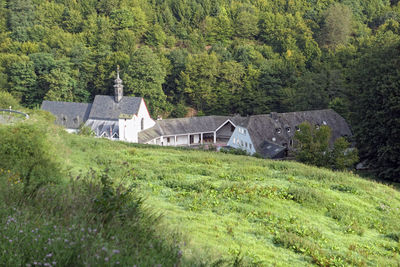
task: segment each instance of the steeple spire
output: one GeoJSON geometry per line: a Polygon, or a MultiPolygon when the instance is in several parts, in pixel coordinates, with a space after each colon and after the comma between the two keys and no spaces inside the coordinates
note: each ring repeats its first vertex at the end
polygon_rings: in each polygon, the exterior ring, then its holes
{"type": "Polygon", "coordinates": [[[119,65],[117,65],[117,77],[114,82],[115,96],[115,102],[120,102],[123,96],[123,88],[122,79],[120,79],[119,72],[119,65]]]}

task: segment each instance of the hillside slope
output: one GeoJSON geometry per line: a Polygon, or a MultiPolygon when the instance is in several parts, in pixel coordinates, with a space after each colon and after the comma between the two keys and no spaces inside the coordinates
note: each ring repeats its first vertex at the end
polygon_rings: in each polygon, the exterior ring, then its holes
{"type": "Polygon", "coordinates": [[[400,217],[400,192],[392,187],[363,179],[351,173],[334,172],[291,162],[281,162],[210,152],[135,145],[105,140],[68,135],[66,139],[68,150],[65,163],[73,177],[88,172],[90,168],[101,171],[107,168],[110,175],[115,181],[133,185],[146,197],[146,204],[163,214],[170,229],[182,232],[187,241],[183,251],[184,257],[214,261],[233,257],[245,265],[307,266],[312,263],[317,265],[396,266],[400,263],[400,226],[398,222],[400,217]]]}

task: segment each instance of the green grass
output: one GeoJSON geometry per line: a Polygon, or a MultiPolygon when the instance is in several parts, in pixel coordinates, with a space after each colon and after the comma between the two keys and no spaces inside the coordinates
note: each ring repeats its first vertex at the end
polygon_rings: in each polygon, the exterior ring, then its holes
{"type": "Polygon", "coordinates": [[[107,169],[114,182],[132,186],[146,199],[145,204],[163,215],[164,228],[182,233],[185,244],[182,257],[193,262],[209,264],[227,258],[230,265],[234,259],[243,265],[266,266],[306,266],[313,264],[328,266],[398,266],[400,262],[400,193],[395,188],[359,177],[349,172],[334,172],[293,162],[280,162],[219,153],[128,144],[100,139],[66,135],[65,166],[72,178],[87,173],[91,167],[96,171],[107,169]]]}

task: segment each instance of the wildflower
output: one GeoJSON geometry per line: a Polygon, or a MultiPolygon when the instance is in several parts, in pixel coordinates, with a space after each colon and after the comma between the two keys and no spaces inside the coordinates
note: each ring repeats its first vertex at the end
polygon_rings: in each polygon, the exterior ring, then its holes
{"type": "Polygon", "coordinates": [[[50,253],[45,256],[48,258],[49,258],[53,256],[53,255],[54,254],[50,253]]]}
{"type": "Polygon", "coordinates": [[[26,267],[31,267],[31,264],[26,264],[26,267]]]}
{"type": "Polygon", "coordinates": [[[108,262],[109,258],[107,256],[104,260],[107,262],[108,262]]]}
{"type": "Polygon", "coordinates": [[[119,265],[121,263],[118,261],[117,260],[116,265],[119,265]]]}
{"type": "Polygon", "coordinates": [[[106,247],[102,247],[103,252],[104,251],[107,251],[106,247]]]}
{"type": "Polygon", "coordinates": [[[81,228],[81,231],[84,232],[86,230],[83,228],[81,228]]]}
{"type": "Polygon", "coordinates": [[[19,233],[23,233],[23,230],[20,230],[19,233]]]}
{"type": "Polygon", "coordinates": [[[95,255],[96,259],[99,259],[101,257],[97,254],[95,255]]]}
{"type": "Polygon", "coordinates": [[[56,262],[54,261],[53,260],[52,265],[56,265],[56,262]]]}
{"type": "Polygon", "coordinates": [[[9,242],[12,243],[14,241],[10,239],[9,242]]]}

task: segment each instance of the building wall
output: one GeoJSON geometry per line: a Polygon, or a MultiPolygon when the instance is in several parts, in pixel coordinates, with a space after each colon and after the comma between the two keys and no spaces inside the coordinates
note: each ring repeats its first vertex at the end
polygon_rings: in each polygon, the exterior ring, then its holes
{"type": "MultiPolygon", "coordinates": [[[[151,118],[146,105],[143,98],[142,98],[140,106],[138,111],[139,125],[140,128],[141,126],[140,121],[143,117],[144,121],[144,126],[143,130],[153,127],[155,125],[155,121],[151,118]]],[[[141,130],[143,129],[139,128],[139,130],[141,130]]]]}
{"type": "Polygon", "coordinates": [[[119,119],[119,139],[123,141],[131,142],[136,143],[138,142],[138,133],[141,131],[153,127],[155,124],[155,122],[150,116],[145,103],[143,99],[142,100],[137,115],[135,115],[130,119],[119,119]],[[143,129],[142,128],[142,119],[143,121],[143,129]]]}
{"type": "Polygon", "coordinates": [[[251,154],[257,153],[256,152],[255,148],[248,131],[247,129],[239,126],[237,126],[230,139],[229,140],[227,145],[234,148],[241,149],[246,151],[250,154],[253,155],[251,154]]]}

